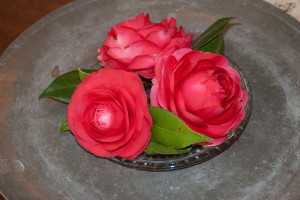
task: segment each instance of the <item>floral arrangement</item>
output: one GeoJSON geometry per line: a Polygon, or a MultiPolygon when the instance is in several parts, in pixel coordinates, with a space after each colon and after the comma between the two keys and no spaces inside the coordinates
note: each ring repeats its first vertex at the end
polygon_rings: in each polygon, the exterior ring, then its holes
{"type": "Polygon", "coordinates": [[[112,157],[117,156],[127,159],[133,159],[145,151],[148,154],[180,154],[190,151],[193,145],[219,145],[225,140],[229,132],[238,126],[245,115],[245,106],[247,102],[247,93],[241,87],[241,80],[238,73],[229,65],[227,59],[222,55],[224,50],[224,40],[221,32],[234,17],[219,19],[193,41],[193,36],[185,33],[182,27],[177,27],[176,18],[163,19],[160,23],[151,22],[148,13],[145,17],[143,13],[131,19],[115,25],[108,33],[103,45],[98,50],[99,54],[98,58],[102,67],[98,70],[80,69],[66,73],[56,78],[40,96],[40,98],[49,97],[68,104],[67,119],[61,126],[61,132],[71,130],[80,146],[99,157],[112,157]]]}

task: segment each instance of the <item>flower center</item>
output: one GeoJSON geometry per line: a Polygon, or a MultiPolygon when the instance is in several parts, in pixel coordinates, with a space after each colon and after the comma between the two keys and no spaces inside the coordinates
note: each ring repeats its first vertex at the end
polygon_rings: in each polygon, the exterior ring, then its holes
{"type": "Polygon", "coordinates": [[[100,106],[95,110],[93,118],[94,123],[97,125],[100,130],[102,130],[107,129],[111,127],[112,119],[112,113],[110,109],[106,106],[102,105],[104,106],[100,106]]]}

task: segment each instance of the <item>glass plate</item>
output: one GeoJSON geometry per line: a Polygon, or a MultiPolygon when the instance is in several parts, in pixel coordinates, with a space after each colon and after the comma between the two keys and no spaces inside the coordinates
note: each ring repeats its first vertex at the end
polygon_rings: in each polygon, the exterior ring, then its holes
{"type": "Polygon", "coordinates": [[[241,84],[243,89],[245,89],[248,95],[248,101],[245,108],[246,113],[244,118],[241,122],[238,127],[228,133],[226,140],[221,144],[217,146],[201,146],[197,145],[193,146],[191,151],[187,153],[174,155],[158,155],[160,154],[153,155],[149,155],[144,152],[140,155],[134,159],[130,160],[125,159],[120,157],[113,157],[108,159],[123,166],[140,170],[153,171],[169,171],[181,169],[196,165],[206,161],[212,158],[226,150],[230,146],[238,139],[245,129],[251,116],[252,106],[253,101],[251,88],[248,80],[236,63],[229,59],[231,65],[239,74],[241,78],[241,84]]]}

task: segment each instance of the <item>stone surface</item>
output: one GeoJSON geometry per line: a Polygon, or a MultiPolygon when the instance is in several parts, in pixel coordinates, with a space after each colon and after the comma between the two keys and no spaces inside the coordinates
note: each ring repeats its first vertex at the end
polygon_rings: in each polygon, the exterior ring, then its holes
{"type": "Polygon", "coordinates": [[[202,0],[183,1],[179,0],[154,1],[120,0],[91,0],[72,3],[60,9],[38,22],[15,41],[10,46],[0,58],[0,111],[0,191],[8,200],[15,199],[217,199],[300,199],[300,146],[299,142],[300,100],[299,81],[300,23],[283,12],[262,1],[232,0],[225,1],[217,0],[206,1],[202,0]],[[97,49],[103,41],[109,28],[119,22],[139,14],[148,11],[153,21],[159,21],[163,18],[174,16],[187,32],[196,34],[202,31],[218,18],[232,16],[242,17],[225,33],[226,54],[237,62],[249,79],[252,86],[254,101],[253,113],[247,128],[238,141],[220,155],[202,164],[178,171],[157,173],[141,171],[126,168],[104,159],[98,158],[86,152],[78,145],[71,133],[59,134],[59,127],[66,117],[66,106],[49,99],[37,100],[39,95],[53,79],[51,75],[55,76],[80,67],[93,66],[97,61],[97,49]]]}

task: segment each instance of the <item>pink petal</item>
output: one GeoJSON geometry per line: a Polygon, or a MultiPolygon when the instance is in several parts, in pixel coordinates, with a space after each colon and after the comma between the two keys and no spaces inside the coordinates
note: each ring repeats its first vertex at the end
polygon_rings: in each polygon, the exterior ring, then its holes
{"type": "Polygon", "coordinates": [[[97,156],[102,157],[106,157],[106,158],[115,156],[118,154],[115,154],[112,152],[107,151],[103,148],[101,144],[91,144],[87,142],[86,142],[80,138],[79,137],[75,137],[77,141],[83,148],[97,156]]]}
{"type": "Polygon", "coordinates": [[[155,59],[155,57],[147,55],[143,55],[141,56],[137,56],[133,58],[133,59],[127,68],[129,70],[141,70],[149,68],[153,68],[153,72],[154,71],[155,59]]]}
{"type": "Polygon", "coordinates": [[[152,79],[153,86],[151,88],[150,94],[150,98],[151,106],[160,107],[159,102],[158,104],[158,99],[157,94],[159,86],[155,78],[152,79]]]}
{"type": "Polygon", "coordinates": [[[185,101],[186,108],[191,111],[193,111],[201,109],[205,103],[207,98],[209,98],[210,92],[207,88],[203,83],[204,82],[208,79],[210,78],[210,74],[209,74],[205,72],[195,72],[197,73],[193,73],[188,76],[180,83],[179,88],[182,94],[185,101]]]}
{"type": "Polygon", "coordinates": [[[236,102],[235,104],[231,105],[231,107],[224,112],[218,117],[214,119],[209,121],[210,124],[219,124],[224,123],[231,120],[238,112],[243,109],[240,102],[236,102]]]}
{"type": "Polygon", "coordinates": [[[243,96],[242,101],[242,106],[244,109],[248,100],[248,96],[246,91],[242,89],[243,96]]]}
{"type": "Polygon", "coordinates": [[[173,54],[177,49],[177,47],[173,46],[172,47],[165,49],[163,49],[160,55],[162,57],[169,56],[173,54]]]}
{"type": "Polygon", "coordinates": [[[185,55],[193,50],[189,48],[182,48],[177,50],[173,53],[173,55],[176,59],[178,61],[185,55]]]}
{"type": "Polygon", "coordinates": [[[224,66],[223,68],[226,70],[229,75],[227,76],[231,77],[238,86],[241,87],[241,80],[239,75],[237,71],[235,70],[230,66],[224,66]]]}
{"type": "Polygon", "coordinates": [[[129,27],[118,25],[115,26],[117,27],[112,27],[111,30],[107,35],[107,37],[112,37],[116,38],[117,36],[123,32],[127,31],[136,30],[134,29],[129,27]]]}
{"type": "MultiPolygon", "coordinates": [[[[90,137],[87,133],[85,128],[81,121],[81,119],[79,115],[78,115],[81,111],[81,106],[79,106],[78,99],[81,99],[85,94],[86,93],[80,90],[76,90],[73,95],[67,109],[67,123],[72,133],[76,136],[76,135],[82,139],[83,140],[92,144],[97,144],[97,142],[90,137]]],[[[84,86],[80,85],[77,87],[81,88],[84,86]]]]}
{"type": "Polygon", "coordinates": [[[146,27],[142,27],[144,28],[137,30],[137,34],[138,33],[144,37],[147,37],[147,35],[153,32],[158,31],[162,31],[160,30],[164,31],[167,30],[167,26],[166,28],[163,24],[154,24],[146,27]]]}
{"type": "Polygon", "coordinates": [[[221,115],[224,111],[224,110],[225,109],[220,106],[216,106],[214,107],[209,107],[203,108],[197,111],[196,114],[196,115],[200,117],[205,121],[213,120],[214,119],[221,115]]]}
{"type": "Polygon", "coordinates": [[[173,56],[167,57],[161,59],[160,61],[162,65],[163,66],[158,65],[158,67],[162,67],[161,70],[163,71],[159,71],[158,72],[159,68],[154,69],[157,70],[155,74],[158,76],[156,76],[158,83],[160,86],[157,93],[158,101],[161,107],[167,110],[171,110],[170,109],[171,96],[174,96],[174,89],[173,91],[174,85],[170,86],[170,76],[172,76],[169,70],[172,70],[172,68],[176,67],[176,59],[173,56]],[[159,77],[161,77],[161,80],[159,80],[159,77]]]}
{"type": "Polygon", "coordinates": [[[189,43],[192,41],[190,41],[185,38],[174,38],[170,40],[169,41],[165,47],[164,45],[164,49],[170,48],[172,47],[176,47],[176,49],[185,48],[191,48],[191,44],[189,43]]]}
{"type": "Polygon", "coordinates": [[[114,59],[118,60],[120,59],[125,62],[127,63],[131,62],[134,57],[144,55],[150,55],[157,54],[160,52],[160,48],[156,45],[149,41],[143,40],[141,41],[139,41],[135,42],[128,46],[123,48],[112,48],[106,53],[114,59]]]}
{"type": "Polygon", "coordinates": [[[142,13],[139,15],[134,17],[129,20],[128,20],[116,25],[116,27],[121,26],[129,27],[135,29],[137,29],[145,26],[146,24],[146,26],[150,24],[149,15],[150,14],[145,15],[147,16],[145,17],[144,13],[142,13]]]}
{"type": "Polygon", "coordinates": [[[173,17],[169,18],[167,18],[163,19],[161,23],[165,25],[167,27],[176,27],[176,19],[173,17]]]}
{"type": "Polygon", "coordinates": [[[234,115],[232,119],[224,123],[215,125],[213,124],[207,124],[208,126],[206,130],[205,131],[205,135],[209,136],[207,137],[217,138],[225,136],[227,136],[228,132],[233,129],[236,122],[239,118],[239,115],[234,115]]]}
{"type": "Polygon", "coordinates": [[[208,96],[204,105],[203,104],[203,108],[212,107],[217,107],[219,106],[220,108],[224,98],[224,95],[221,94],[219,95],[208,95],[208,96]]]}
{"type": "Polygon", "coordinates": [[[140,132],[140,133],[135,135],[138,137],[133,138],[126,146],[123,152],[118,155],[121,157],[123,157],[128,159],[132,159],[144,151],[148,144],[151,136],[150,131],[152,123],[151,116],[149,112],[145,112],[145,118],[146,120],[144,121],[143,128],[140,132]]]}
{"type": "MultiPolygon", "coordinates": [[[[151,66],[150,68],[147,68],[142,70],[138,70],[132,71],[138,75],[143,77],[147,79],[152,79],[154,76],[154,70],[151,66]]],[[[128,71],[130,71],[129,69],[128,71]]]]}
{"type": "Polygon", "coordinates": [[[191,112],[190,112],[187,110],[185,102],[183,97],[180,91],[176,90],[175,97],[175,102],[176,108],[178,112],[179,116],[178,117],[182,118],[185,122],[195,124],[203,124],[204,122],[201,118],[191,112]]]}
{"type": "Polygon", "coordinates": [[[176,32],[176,35],[175,33],[174,38],[176,37],[180,38],[185,36],[183,27],[181,26],[180,25],[178,32],[176,32]]]}
{"type": "Polygon", "coordinates": [[[147,13],[145,18],[144,21],[144,25],[145,27],[148,26],[152,25],[154,23],[150,21],[150,18],[148,13],[147,13]]]}
{"type": "Polygon", "coordinates": [[[163,48],[171,38],[171,33],[167,31],[161,30],[159,31],[155,31],[147,35],[146,39],[152,42],[161,48],[163,48]]]}
{"type": "Polygon", "coordinates": [[[113,69],[120,70],[124,70],[126,69],[126,65],[114,60],[110,60],[106,61],[102,63],[103,67],[113,69]]]}
{"type": "Polygon", "coordinates": [[[186,41],[187,41],[191,42],[193,37],[193,35],[191,34],[187,34],[185,37],[186,41]]]}
{"type": "Polygon", "coordinates": [[[108,47],[125,47],[129,45],[134,42],[145,39],[141,36],[141,35],[132,30],[128,30],[130,31],[125,31],[121,33],[115,38],[111,36],[107,38],[104,42],[104,45],[108,47]]]}
{"type": "Polygon", "coordinates": [[[218,54],[214,54],[209,52],[205,52],[203,58],[204,59],[213,60],[211,61],[215,62],[215,66],[221,67],[225,67],[228,66],[228,62],[225,56],[220,55],[218,54]]]}
{"type": "Polygon", "coordinates": [[[103,63],[105,61],[110,59],[112,58],[107,55],[107,50],[108,52],[109,48],[105,46],[101,46],[103,47],[98,48],[98,54],[99,52],[98,60],[103,63]]]}

